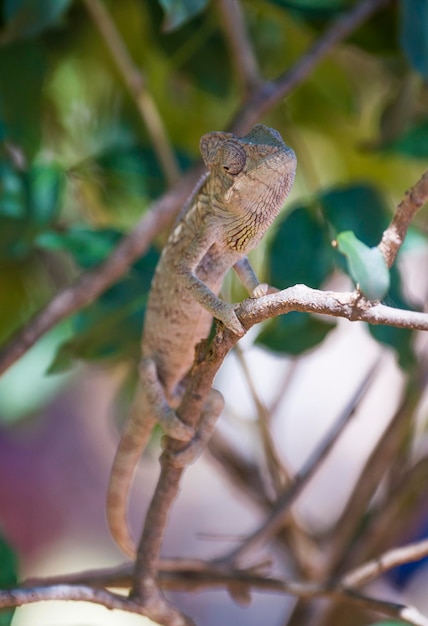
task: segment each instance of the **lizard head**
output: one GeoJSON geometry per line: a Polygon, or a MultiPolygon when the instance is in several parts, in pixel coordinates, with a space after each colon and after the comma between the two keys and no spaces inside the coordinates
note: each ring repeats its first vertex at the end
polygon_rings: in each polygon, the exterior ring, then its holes
{"type": "Polygon", "coordinates": [[[286,145],[277,131],[260,124],[255,126],[249,134],[241,138],[231,133],[219,132],[208,133],[202,137],[200,145],[202,156],[211,174],[209,179],[210,193],[215,199],[214,211],[219,211],[226,227],[227,244],[232,248],[246,252],[257,244],[281,209],[293,183],[296,169],[296,157],[294,151],[286,145]]]}

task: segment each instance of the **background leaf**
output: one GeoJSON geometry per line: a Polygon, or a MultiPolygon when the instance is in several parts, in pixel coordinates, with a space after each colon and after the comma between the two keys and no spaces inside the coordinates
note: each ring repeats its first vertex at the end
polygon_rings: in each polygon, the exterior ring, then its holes
{"type": "Polygon", "coordinates": [[[385,151],[390,151],[407,156],[416,158],[427,159],[428,157],[428,118],[427,118],[408,129],[393,141],[388,143],[385,147],[385,151]]]}
{"type": "MultiPolygon", "coordinates": [[[[49,369],[49,373],[58,373],[70,368],[78,360],[94,361],[110,359],[131,358],[138,360],[140,353],[140,342],[146,301],[153,273],[159,257],[157,251],[151,248],[147,254],[135,263],[125,277],[110,288],[93,304],[84,309],[72,318],[73,337],[61,345],[49,369]]],[[[97,240],[97,233],[92,233],[91,237],[84,239],[90,245],[85,252],[81,246],[83,239],[79,240],[78,247],[74,238],[66,240],[66,244],[77,260],[84,263],[95,261],[94,250],[90,243],[97,240]]],[[[113,238],[108,231],[101,234],[101,242],[111,242],[113,238]]],[[[95,245],[95,253],[107,253],[107,246],[103,248],[104,243],[95,245]]],[[[102,261],[101,254],[97,262],[102,261]]]]}
{"type": "Polygon", "coordinates": [[[303,205],[292,209],[290,213],[281,222],[269,244],[268,269],[269,280],[271,284],[278,288],[282,289],[299,283],[303,283],[314,288],[319,287],[333,269],[332,257],[330,243],[326,237],[326,233],[319,219],[310,207],[303,205]]]}
{"type": "Polygon", "coordinates": [[[389,212],[382,196],[374,186],[365,184],[351,184],[323,192],[318,197],[325,217],[332,229],[332,239],[341,231],[353,231],[356,237],[371,247],[376,246],[389,222],[389,212]]]}
{"type": "MultiPolygon", "coordinates": [[[[16,585],[17,581],[17,558],[14,552],[4,538],[0,534],[0,588],[7,589],[16,585]]],[[[12,622],[15,609],[11,610],[0,610],[0,626],[10,626],[12,622]]]]}
{"type": "Polygon", "coordinates": [[[274,352],[279,353],[296,356],[305,352],[319,345],[327,336],[329,332],[335,328],[336,324],[334,321],[325,321],[306,313],[294,312],[289,313],[275,318],[266,324],[256,339],[256,343],[274,352]]]}
{"type": "Polygon", "coordinates": [[[6,29],[1,35],[2,41],[11,41],[12,39],[30,37],[38,34],[48,27],[56,23],[59,18],[71,4],[71,0],[4,0],[3,5],[3,13],[6,24],[6,29]]]}
{"type": "Polygon", "coordinates": [[[421,74],[426,79],[428,79],[428,3],[424,0],[400,0],[401,17],[400,26],[400,42],[407,57],[413,68],[421,74]]]}
{"type": "Polygon", "coordinates": [[[209,0],[158,0],[165,13],[165,19],[163,25],[164,30],[167,32],[178,28],[204,9],[208,3],[209,0]]]}
{"type": "Polygon", "coordinates": [[[381,300],[386,294],[390,285],[389,272],[383,256],[381,252],[376,246],[370,248],[358,239],[352,231],[345,231],[337,235],[337,242],[339,251],[347,257],[350,274],[364,295],[370,300],[381,300]]]}
{"type": "Polygon", "coordinates": [[[3,126],[4,138],[18,145],[27,157],[34,155],[39,146],[41,135],[42,91],[47,69],[47,60],[45,51],[39,41],[26,41],[7,46],[0,46],[0,74],[2,78],[2,86],[0,92],[0,119],[3,126]]]}

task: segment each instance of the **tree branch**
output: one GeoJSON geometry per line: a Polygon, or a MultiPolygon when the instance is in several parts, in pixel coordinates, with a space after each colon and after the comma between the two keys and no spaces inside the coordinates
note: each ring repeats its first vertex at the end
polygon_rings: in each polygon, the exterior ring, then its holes
{"type": "Polygon", "coordinates": [[[390,225],[383,234],[379,247],[389,268],[393,265],[399,250],[405,238],[409,226],[418,210],[427,202],[428,196],[428,170],[418,182],[410,190],[406,192],[405,196],[398,206],[395,212],[394,217],[390,225]]]}
{"type": "Polygon", "coordinates": [[[401,484],[391,493],[389,498],[378,511],[368,519],[367,527],[363,536],[353,543],[350,553],[350,561],[364,560],[374,554],[376,550],[382,549],[392,545],[393,541],[408,530],[421,508],[425,504],[427,492],[428,468],[428,458],[423,458],[403,476],[401,484]]]}
{"type": "Polygon", "coordinates": [[[389,550],[378,557],[351,571],[344,575],[341,579],[341,584],[346,587],[359,587],[367,584],[377,578],[385,572],[393,568],[403,564],[420,560],[428,555],[428,539],[422,541],[408,544],[402,547],[389,550]]]}
{"type": "Polygon", "coordinates": [[[316,42],[310,47],[308,51],[299,58],[292,68],[286,71],[273,82],[266,82],[253,92],[247,101],[237,112],[230,126],[231,130],[238,134],[244,134],[261,117],[282,101],[289,93],[307,77],[310,73],[333,49],[337,44],[348,36],[375,13],[387,5],[390,0],[363,0],[353,6],[350,11],[340,16],[316,42]]]}
{"type": "MultiPolygon", "coordinates": [[[[358,527],[372,497],[379,485],[392,459],[397,453],[398,447],[402,444],[403,438],[407,433],[410,420],[413,415],[423,393],[422,386],[416,394],[409,386],[405,397],[398,409],[371,453],[355,484],[354,489],[342,514],[331,533],[332,544],[328,558],[329,566],[329,572],[335,571],[346,553],[346,563],[350,563],[350,555],[354,553],[355,546],[353,540],[358,527]]],[[[361,545],[356,553],[361,554],[361,545]]],[[[385,503],[382,509],[390,507],[385,503]]],[[[391,521],[397,517],[390,517],[391,521]]]]}
{"type": "Polygon", "coordinates": [[[358,406],[372,380],[375,371],[377,367],[377,362],[367,374],[338,418],[297,474],[290,486],[286,488],[278,498],[275,504],[263,523],[236,548],[218,561],[222,563],[234,563],[255,546],[265,541],[280,529],[284,522],[291,506],[314,475],[328,454],[355,413],[358,406]]]}
{"type": "MultiPolygon", "coordinates": [[[[182,181],[151,206],[153,211],[160,211],[159,218],[147,213],[132,232],[123,239],[107,261],[91,272],[85,273],[72,285],[53,298],[46,308],[34,317],[4,348],[0,353],[0,375],[8,368],[46,332],[60,321],[93,301],[125,273],[133,262],[144,253],[150,240],[172,219],[182,205],[201,174],[202,170],[198,167],[189,172],[182,181]]],[[[314,68],[331,50],[336,44],[347,36],[375,12],[387,4],[387,0],[363,0],[337,21],[324,33],[306,54],[298,60],[294,66],[274,83],[264,83],[238,111],[230,127],[238,134],[245,134],[260,117],[279,102],[309,75],[314,68]]]]}
{"type": "MultiPolygon", "coordinates": [[[[350,572],[337,582],[317,583],[292,581],[258,576],[248,570],[220,569],[216,566],[201,563],[192,570],[175,570],[161,571],[160,576],[161,585],[171,589],[180,589],[180,580],[185,589],[193,582],[195,589],[223,587],[234,585],[235,589],[244,588],[248,590],[268,591],[287,594],[306,599],[321,597],[335,597],[339,599],[347,599],[358,604],[366,610],[373,611],[400,619],[416,626],[428,626],[428,619],[413,607],[395,603],[367,596],[359,592],[356,587],[366,584],[391,568],[408,561],[420,559],[428,554],[428,541],[424,541],[384,553],[378,558],[350,572]]],[[[89,581],[88,573],[74,576],[76,584],[42,584],[29,588],[19,588],[0,591],[0,608],[10,608],[41,601],[53,600],[84,601],[98,604],[110,609],[117,609],[143,615],[147,612],[130,598],[114,594],[104,589],[94,588],[87,585],[77,584],[79,578],[89,581]]],[[[100,572],[91,572],[98,585],[100,581],[100,572]]],[[[107,586],[114,583],[109,572],[106,582],[107,586]]]]}
{"type": "Polygon", "coordinates": [[[169,186],[177,181],[180,174],[177,162],[161,117],[154,101],[145,84],[145,79],[132,60],[121,36],[105,6],[101,0],[83,0],[86,7],[107,46],[131,96],[135,102],[151,139],[153,147],[169,186]]]}
{"type": "Polygon", "coordinates": [[[242,9],[239,0],[217,0],[217,6],[226,41],[230,50],[232,62],[234,66],[236,78],[242,86],[244,94],[250,93],[261,84],[261,77],[259,72],[258,63],[253,51],[251,43],[247,35],[242,9]]]}
{"type": "Polygon", "coordinates": [[[247,330],[255,324],[276,316],[293,311],[316,313],[345,318],[351,321],[362,321],[375,325],[386,325],[417,330],[428,330],[428,313],[424,313],[399,309],[378,303],[368,301],[357,292],[344,292],[322,291],[302,285],[296,285],[279,292],[262,297],[256,300],[246,299],[237,309],[237,314],[247,330]]]}

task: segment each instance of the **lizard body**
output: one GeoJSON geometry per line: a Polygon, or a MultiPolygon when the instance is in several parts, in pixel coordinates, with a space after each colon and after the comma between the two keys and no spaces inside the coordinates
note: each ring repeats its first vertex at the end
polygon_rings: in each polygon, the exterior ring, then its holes
{"type": "MultiPolygon", "coordinates": [[[[238,335],[243,335],[245,331],[234,312],[234,306],[217,297],[226,271],[233,267],[251,296],[256,297],[267,293],[267,285],[260,285],[246,257],[247,253],[255,247],[279,212],[293,183],[296,166],[295,154],[283,141],[278,132],[258,124],[245,138],[239,138],[230,133],[215,132],[202,136],[201,152],[209,171],[178,220],[163,251],[154,275],[147,305],[142,340],[141,381],[113,463],[107,499],[107,519],[113,536],[120,547],[131,557],[135,555],[135,548],[129,534],[126,522],[127,494],[135,468],[157,420],[167,433],[178,440],[189,441],[196,435],[193,429],[181,422],[174,412],[184,391],[183,382],[193,363],[195,345],[208,336],[213,316],[238,335]]],[[[207,411],[220,414],[223,400],[213,396],[207,403],[207,411]]]]}

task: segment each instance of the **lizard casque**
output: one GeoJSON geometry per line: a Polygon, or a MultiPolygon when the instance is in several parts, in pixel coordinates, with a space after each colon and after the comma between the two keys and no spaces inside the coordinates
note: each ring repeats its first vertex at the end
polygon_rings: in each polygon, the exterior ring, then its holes
{"type": "MultiPolygon", "coordinates": [[[[194,430],[180,421],[174,411],[184,391],[184,380],[193,363],[195,345],[209,334],[213,316],[222,321],[226,327],[241,336],[245,331],[235,313],[234,306],[218,297],[224,275],[230,268],[234,268],[252,298],[267,294],[268,286],[259,282],[246,257],[247,253],[256,246],[280,211],[293,183],[296,167],[296,158],[293,150],[286,145],[277,131],[260,124],[243,138],[225,132],[212,132],[203,136],[200,143],[201,152],[208,171],[179,217],[164,249],[154,275],[147,306],[142,341],[142,360],[140,368],[140,383],[114,459],[107,496],[107,518],[112,535],[123,551],[131,557],[135,557],[135,547],[129,533],[126,518],[128,492],[135,468],[157,420],[170,437],[183,441],[191,441],[195,436],[194,430]]],[[[223,402],[221,394],[212,390],[200,422],[216,420],[222,409],[223,402]]],[[[186,462],[195,454],[190,444],[186,462]]]]}

